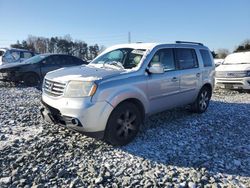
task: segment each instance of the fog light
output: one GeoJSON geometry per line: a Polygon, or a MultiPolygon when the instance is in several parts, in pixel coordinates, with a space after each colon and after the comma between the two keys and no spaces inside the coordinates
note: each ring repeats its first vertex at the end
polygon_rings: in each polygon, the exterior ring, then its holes
{"type": "Polygon", "coordinates": [[[75,118],[74,117],[71,121],[73,125],[78,126],[79,124],[79,120],[75,118]]]}

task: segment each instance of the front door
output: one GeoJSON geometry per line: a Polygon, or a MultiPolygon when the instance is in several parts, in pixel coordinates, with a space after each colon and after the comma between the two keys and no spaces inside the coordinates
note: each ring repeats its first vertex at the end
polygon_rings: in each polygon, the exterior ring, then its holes
{"type": "Polygon", "coordinates": [[[178,106],[179,102],[177,101],[181,100],[178,98],[179,92],[180,80],[180,76],[177,69],[174,59],[174,50],[171,48],[165,48],[157,51],[151,61],[150,64],[157,63],[161,63],[164,67],[164,73],[160,74],[149,74],[148,85],[148,97],[150,101],[150,112],[148,113],[154,113],[167,109],[177,106],[178,106]]]}

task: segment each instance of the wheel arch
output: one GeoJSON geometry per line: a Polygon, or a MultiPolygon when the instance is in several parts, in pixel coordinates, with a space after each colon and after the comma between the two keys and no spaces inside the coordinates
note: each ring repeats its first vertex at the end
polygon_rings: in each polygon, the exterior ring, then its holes
{"type": "Polygon", "coordinates": [[[210,83],[206,83],[200,88],[202,89],[206,87],[207,89],[208,87],[212,95],[213,89],[213,88],[211,84],[210,83]]]}
{"type": "Polygon", "coordinates": [[[146,112],[145,113],[145,108],[143,104],[139,99],[135,98],[128,98],[124,100],[119,102],[114,109],[118,106],[126,102],[128,102],[134,104],[135,104],[135,105],[139,110],[141,114],[142,120],[144,120],[146,112]]]}
{"type": "Polygon", "coordinates": [[[117,92],[112,93],[112,95],[109,95],[109,97],[105,99],[105,100],[113,106],[113,108],[115,108],[119,105],[124,102],[130,102],[135,104],[139,109],[142,113],[142,117],[144,118],[148,113],[149,107],[149,102],[145,93],[139,89],[134,87],[129,87],[131,88],[123,88],[122,90],[118,90],[117,92]]]}

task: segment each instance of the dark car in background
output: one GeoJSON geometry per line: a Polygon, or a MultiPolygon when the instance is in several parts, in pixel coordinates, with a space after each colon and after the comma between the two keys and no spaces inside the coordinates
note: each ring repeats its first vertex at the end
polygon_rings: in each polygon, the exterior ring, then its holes
{"type": "Polygon", "coordinates": [[[60,68],[66,67],[77,66],[85,64],[87,64],[88,63],[74,56],[61,54],[40,54],[26,60],[20,63],[12,63],[0,66],[0,80],[3,81],[14,82],[16,83],[23,82],[28,86],[34,86],[38,85],[42,82],[44,77],[46,73],[60,68]]]}
{"type": "Polygon", "coordinates": [[[33,57],[31,56],[37,55],[33,52],[28,50],[23,49],[11,48],[0,48],[0,66],[5,64],[12,63],[19,63],[27,59],[33,57]]]}

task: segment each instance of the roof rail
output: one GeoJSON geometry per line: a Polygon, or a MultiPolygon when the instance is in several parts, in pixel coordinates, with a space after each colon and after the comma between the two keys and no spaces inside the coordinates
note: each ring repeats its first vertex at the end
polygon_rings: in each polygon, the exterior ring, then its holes
{"type": "Polygon", "coordinates": [[[182,41],[176,41],[176,43],[180,44],[178,43],[189,44],[195,44],[203,46],[205,46],[201,43],[196,42],[182,41]]]}

